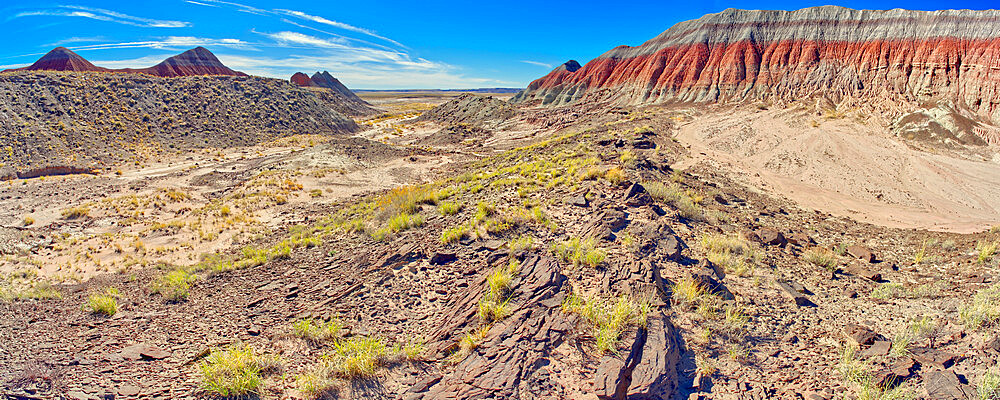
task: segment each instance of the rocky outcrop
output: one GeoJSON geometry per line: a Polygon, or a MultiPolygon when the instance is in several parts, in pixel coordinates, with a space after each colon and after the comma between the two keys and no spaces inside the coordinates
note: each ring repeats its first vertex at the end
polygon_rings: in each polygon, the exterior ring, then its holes
{"type": "Polygon", "coordinates": [[[483,97],[472,94],[463,94],[424,113],[419,117],[417,121],[434,121],[449,124],[463,123],[468,124],[475,124],[498,123],[514,117],[516,113],[515,108],[505,102],[490,96],[483,97]]]}
{"type": "Polygon", "coordinates": [[[197,47],[171,57],[152,67],[137,69],[128,68],[124,69],[110,69],[96,66],[77,54],[63,47],[57,47],[30,66],[7,70],[3,72],[24,70],[31,71],[62,71],[79,72],[83,71],[129,73],[138,73],[162,77],[203,76],[246,76],[245,73],[235,71],[227,67],[210,51],[203,47],[197,47]]]}
{"type": "Polygon", "coordinates": [[[707,102],[769,98],[794,99],[820,92],[831,97],[854,97],[885,101],[905,101],[937,96],[948,99],[994,120],[1000,119],[1000,77],[995,72],[1000,66],[1000,11],[943,10],[939,11],[884,10],[855,10],[832,5],[791,11],[753,11],[732,9],[677,24],[658,36],[637,47],[618,46],[574,71],[570,63],[533,82],[512,101],[563,104],[576,101],[585,96],[634,104],[680,102],[707,102]]]}
{"type": "MultiPolygon", "coordinates": [[[[427,399],[480,398],[528,399],[548,396],[565,397],[566,388],[548,375],[554,349],[560,345],[574,326],[570,315],[562,312],[560,307],[565,296],[563,285],[566,279],[555,259],[547,255],[531,255],[526,258],[513,282],[514,292],[510,303],[517,309],[513,315],[493,325],[482,344],[470,354],[459,361],[452,370],[428,388],[416,388],[419,393],[412,398],[427,399]]],[[[477,323],[475,312],[485,283],[483,279],[452,304],[442,318],[439,331],[432,335],[431,343],[438,344],[429,351],[444,357],[459,339],[462,333],[475,327],[477,323]]]]}
{"type": "Polygon", "coordinates": [[[330,102],[281,80],[241,76],[195,76],[164,79],[141,74],[78,74],[20,71],[0,75],[0,150],[1,177],[25,177],[89,171],[132,159],[143,148],[162,149],[170,151],[206,147],[226,147],[251,145],[292,134],[346,134],[359,129],[353,120],[332,109],[330,102]]]}

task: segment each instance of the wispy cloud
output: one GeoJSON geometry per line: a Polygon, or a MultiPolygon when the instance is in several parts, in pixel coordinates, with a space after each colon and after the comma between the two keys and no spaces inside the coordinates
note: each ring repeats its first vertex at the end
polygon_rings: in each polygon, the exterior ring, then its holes
{"type": "Polygon", "coordinates": [[[240,39],[228,38],[219,39],[184,36],[171,36],[165,38],[154,40],[126,42],[102,43],[97,44],[71,47],[75,51],[100,50],[131,48],[148,48],[169,50],[182,49],[199,46],[217,46],[244,49],[255,49],[253,45],[240,39]]]}
{"type": "Polygon", "coordinates": [[[552,65],[550,64],[545,63],[536,61],[526,60],[520,60],[520,62],[528,64],[533,65],[539,66],[547,68],[552,68],[552,65]]]}
{"type": "Polygon", "coordinates": [[[63,46],[64,45],[73,43],[94,42],[99,42],[108,40],[102,36],[95,36],[93,37],[72,37],[64,39],[51,43],[42,45],[42,47],[48,48],[49,47],[63,46]]]}
{"type": "MultiPolygon", "coordinates": [[[[267,10],[235,2],[220,0],[202,0],[198,1],[188,0],[184,0],[189,3],[204,5],[221,5],[233,7],[238,11],[245,12],[257,15],[282,17],[284,16],[293,17],[298,19],[368,36],[390,43],[396,46],[406,48],[406,46],[399,42],[384,36],[380,35],[374,30],[356,26],[338,21],[332,20],[328,18],[311,14],[301,11],[285,9],[273,9],[267,10]]],[[[323,32],[321,30],[299,24],[281,17],[281,21],[287,23],[298,26],[323,32]]]]}
{"type": "Polygon", "coordinates": [[[51,8],[34,10],[21,12],[16,14],[9,18],[10,19],[32,16],[46,16],[79,17],[108,22],[140,27],[165,28],[179,28],[191,26],[190,22],[166,20],[160,20],[134,16],[105,9],[71,5],[64,5],[51,8]]]}
{"type": "Polygon", "coordinates": [[[186,4],[187,3],[204,6],[219,8],[218,7],[217,5],[208,4],[200,2],[189,0],[185,0],[186,4]]]}
{"type": "Polygon", "coordinates": [[[396,41],[380,35],[371,30],[328,19],[320,16],[311,15],[300,11],[280,9],[275,10],[275,11],[306,20],[326,25],[337,28],[359,33],[383,40],[394,44],[401,47],[407,47],[396,41]]]}

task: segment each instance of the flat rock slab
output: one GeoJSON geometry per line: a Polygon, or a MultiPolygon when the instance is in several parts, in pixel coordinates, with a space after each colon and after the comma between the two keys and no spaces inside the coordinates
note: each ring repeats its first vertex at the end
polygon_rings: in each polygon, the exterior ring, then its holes
{"type": "Polygon", "coordinates": [[[911,349],[912,358],[917,362],[925,366],[931,366],[942,369],[949,368],[957,360],[958,356],[955,354],[940,350],[924,347],[911,349]]]}
{"type": "Polygon", "coordinates": [[[149,344],[134,344],[136,345],[129,346],[123,349],[120,353],[121,357],[127,360],[135,361],[140,359],[155,360],[163,359],[169,357],[171,353],[149,344]]]}
{"type": "Polygon", "coordinates": [[[879,356],[884,356],[888,354],[890,350],[891,346],[891,341],[881,340],[875,340],[872,346],[862,351],[860,354],[863,358],[869,358],[879,356]]]}
{"type": "Polygon", "coordinates": [[[792,300],[797,305],[801,307],[812,307],[817,305],[805,297],[804,290],[799,290],[800,285],[790,282],[778,281],[777,284],[782,295],[792,300]]]}
{"type": "Polygon", "coordinates": [[[975,391],[969,385],[963,384],[957,375],[953,371],[947,370],[945,371],[932,371],[924,375],[924,385],[927,392],[927,399],[932,400],[953,400],[957,399],[964,400],[969,400],[978,398],[975,391]]]}

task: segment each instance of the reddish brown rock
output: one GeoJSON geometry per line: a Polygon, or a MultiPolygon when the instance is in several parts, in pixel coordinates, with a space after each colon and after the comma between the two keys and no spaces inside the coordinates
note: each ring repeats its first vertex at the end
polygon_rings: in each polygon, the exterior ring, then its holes
{"type": "Polygon", "coordinates": [[[57,47],[50,51],[30,66],[16,69],[17,70],[44,70],[67,71],[108,71],[108,69],[96,66],[74,52],[64,47],[57,47]]]}
{"type": "Polygon", "coordinates": [[[171,57],[152,67],[137,69],[111,69],[95,66],[77,54],[63,47],[57,47],[30,66],[13,70],[81,71],[133,73],[139,73],[162,77],[173,77],[207,75],[246,76],[245,73],[235,71],[223,65],[213,53],[204,47],[197,47],[171,57]]]}
{"type": "Polygon", "coordinates": [[[758,236],[763,244],[773,246],[784,246],[787,244],[787,240],[781,232],[773,228],[763,228],[758,232],[758,236]]]}
{"type": "Polygon", "coordinates": [[[847,248],[847,253],[851,256],[869,263],[873,263],[876,261],[876,257],[874,253],[870,250],[863,246],[859,245],[852,245],[847,248]]]}
{"type": "Polygon", "coordinates": [[[312,82],[308,75],[301,72],[297,72],[290,77],[290,82],[299,86],[311,86],[312,82]]]}

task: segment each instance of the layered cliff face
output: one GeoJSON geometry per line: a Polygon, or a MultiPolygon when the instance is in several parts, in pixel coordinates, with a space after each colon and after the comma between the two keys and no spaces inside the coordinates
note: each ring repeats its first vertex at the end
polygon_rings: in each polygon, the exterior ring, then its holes
{"type": "Polygon", "coordinates": [[[792,11],[752,11],[732,9],[675,25],[660,35],[637,47],[621,46],[609,51],[575,71],[562,66],[532,83],[514,98],[515,102],[539,102],[543,104],[565,104],[590,95],[635,104],[681,101],[704,102],[769,98],[795,99],[819,92],[836,97],[850,96],[900,100],[912,100],[936,96],[948,99],[994,120],[1000,119],[1000,23],[1000,11],[943,10],[934,12],[902,10],[873,11],[824,6],[792,11]]]}
{"type": "Polygon", "coordinates": [[[63,47],[57,47],[28,67],[18,68],[4,71],[38,71],[99,72],[139,73],[161,77],[206,76],[247,76],[246,74],[226,67],[212,52],[203,47],[197,47],[171,57],[152,67],[136,69],[110,69],[96,66],[74,52],[63,47]]]}

